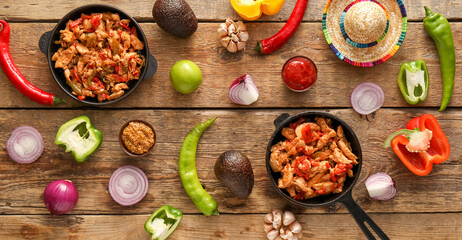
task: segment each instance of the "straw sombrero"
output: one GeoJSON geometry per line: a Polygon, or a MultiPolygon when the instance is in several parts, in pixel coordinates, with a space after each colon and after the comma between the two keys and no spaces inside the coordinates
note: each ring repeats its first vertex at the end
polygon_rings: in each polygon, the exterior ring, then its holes
{"type": "Polygon", "coordinates": [[[354,66],[367,67],[375,66],[384,62],[391,58],[401,45],[406,34],[407,26],[407,14],[402,0],[328,0],[328,1],[323,13],[323,29],[326,40],[330,47],[340,59],[354,66]]]}

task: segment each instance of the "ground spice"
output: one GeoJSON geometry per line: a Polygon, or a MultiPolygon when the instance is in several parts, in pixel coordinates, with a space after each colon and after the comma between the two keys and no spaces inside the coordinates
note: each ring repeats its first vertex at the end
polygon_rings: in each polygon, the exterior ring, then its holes
{"type": "Polygon", "coordinates": [[[155,142],[154,133],[153,129],[149,126],[141,122],[130,122],[123,130],[122,135],[122,139],[123,143],[128,151],[134,154],[143,154],[149,151],[155,142]]]}

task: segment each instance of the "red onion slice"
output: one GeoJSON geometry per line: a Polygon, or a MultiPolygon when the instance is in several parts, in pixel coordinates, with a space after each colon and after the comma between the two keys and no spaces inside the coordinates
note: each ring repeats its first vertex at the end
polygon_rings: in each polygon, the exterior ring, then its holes
{"type": "Polygon", "coordinates": [[[388,200],[392,198],[396,195],[396,189],[394,180],[386,173],[384,172],[380,172],[370,176],[366,181],[365,184],[369,194],[371,198],[378,200],[388,200]]]}
{"type": "Polygon", "coordinates": [[[111,196],[115,201],[121,205],[126,206],[130,206],[135,204],[142,200],[146,194],[149,186],[148,180],[144,172],[138,168],[133,166],[124,166],[117,169],[112,175],[109,182],[109,192],[111,196]]]}
{"type": "Polygon", "coordinates": [[[372,113],[379,109],[379,108],[383,106],[384,100],[384,93],[381,87],[374,83],[368,82],[364,82],[366,83],[359,84],[353,91],[350,98],[353,109],[358,113],[363,115],[367,115],[372,113]]]}
{"type": "Polygon", "coordinates": [[[38,130],[31,126],[20,126],[13,130],[10,137],[7,141],[6,145],[6,149],[10,158],[14,161],[20,164],[28,164],[33,162],[37,160],[41,155],[44,149],[44,144],[42,136],[38,130]]]}
{"type": "Polygon", "coordinates": [[[235,103],[237,104],[244,105],[249,105],[256,101],[259,97],[259,93],[257,88],[251,76],[247,74],[240,77],[235,80],[234,81],[230,87],[228,95],[230,100],[235,103]]]}

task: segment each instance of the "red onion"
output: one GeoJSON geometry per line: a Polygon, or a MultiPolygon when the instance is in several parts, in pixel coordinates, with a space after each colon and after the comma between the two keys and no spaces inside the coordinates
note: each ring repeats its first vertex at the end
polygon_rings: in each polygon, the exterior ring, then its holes
{"type": "Polygon", "coordinates": [[[49,184],[45,189],[43,195],[43,200],[46,206],[52,215],[57,215],[64,214],[70,211],[74,208],[77,203],[78,199],[78,192],[76,188],[72,182],[68,180],[58,180],[49,184]]]}
{"type": "Polygon", "coordinates": [[[353,109],[358,113],[363,115],[367,115],[372,113],[379,109],[383,105],[384,101],[384,93],[381,87],[374,83],[368,82],[364,82],[366,83],[359,84],[353,91],[350,98],[353,109]]]}
{"type": "Polygon", "coordinates": [[[31,126],[20,126],[13,130],[10,137],[7,141],[6,145],[6,149],[10,158],[14,161],[21,164],[28,164],[33,162],[37,160],[41,155],[44,149],[44,143],[41,135],[38,130],[31,126]]]}
{"type": "Polygon", "coordinates": [[[240,77],[235,80],[234,81],[230,87],[229,92],[229,99],[233,102],[237,104],[244,105],[249,105],[256,101],[259,97],[259,93],[257,88],[251,76],[247,74],[240,77]]]}
{"type": "Polygon", "coordinates": [[[148,180],[144,172],[138,168],[133,166],[124,166],[117,169],[112,175],[109,182],[109,191],[111,196],[115,201],[121,205],[126,206],[130,206],[135,204],[142,200],[146,194],[149,186],[148,180]]]}
{"type": "Polygon", "coordinates": [[[371,198],[378,200],[388,200],[394,197],[396,193],[396,189],[394,180],[386,173],[384,172],[380,172],[370,176],[366,181],[365,184],[369,194],[371,198]]]}

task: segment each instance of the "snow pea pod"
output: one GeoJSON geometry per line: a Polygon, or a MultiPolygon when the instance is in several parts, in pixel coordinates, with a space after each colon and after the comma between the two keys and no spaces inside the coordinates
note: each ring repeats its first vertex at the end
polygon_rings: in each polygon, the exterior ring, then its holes
{"type": "Polygon", "coordinates": [[[452,96],[454,83],[456,63],[455,56],[455,50],[453,36],[448,20],[443,16],[441,14],[432,12],[428,7],[424,7],[426,12],[426,17],[423,21],[426,30],[435,43],[438,50],[439,55],[443,86],[443,93],[441,105],[439,111],[444,111],[449,103],[452,96]]]}
{"type": "Polygon", "coordinates": [[[217,203],[205,190],[202,186],[197,175],[195,158],[198,142],[203,132],[214,122],[216,118],[212,118],[199,124],[192,129],[185,139],[180,150],[179,161],[179,173],[184,189],[198,209],[206,216],[214,215],[218,215],[217,203]]]}

